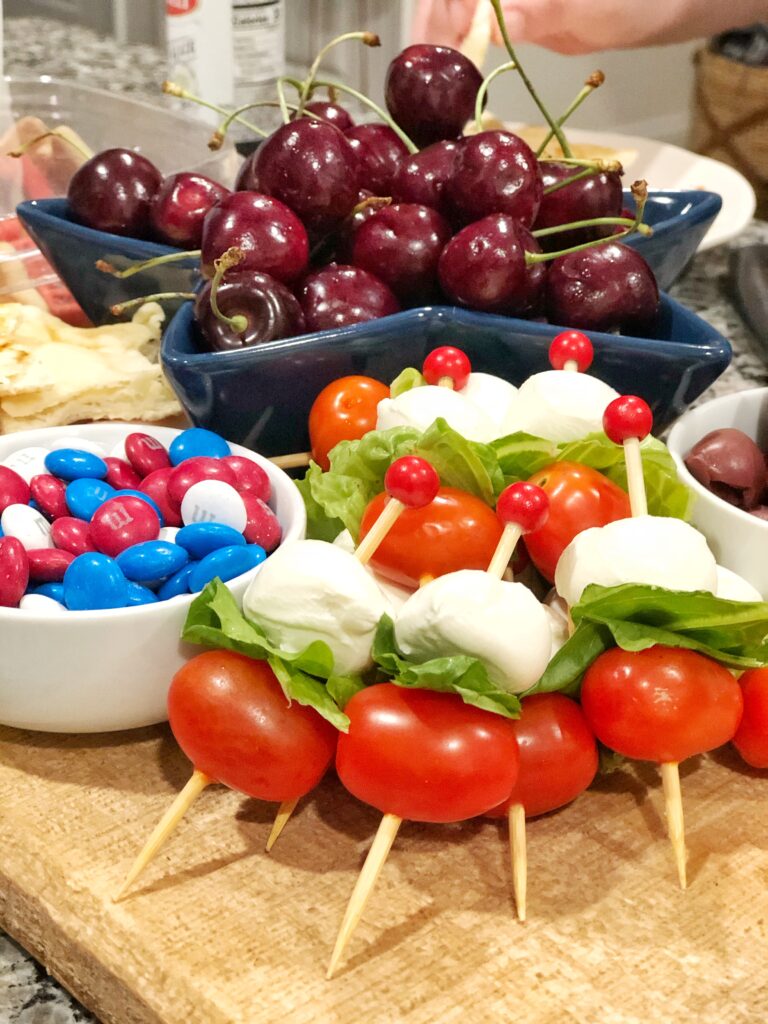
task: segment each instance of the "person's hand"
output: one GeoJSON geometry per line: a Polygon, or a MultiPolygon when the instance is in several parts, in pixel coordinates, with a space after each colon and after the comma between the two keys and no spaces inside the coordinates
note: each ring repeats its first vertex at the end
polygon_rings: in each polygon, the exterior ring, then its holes
{"type": "Polygon", "coordinates": [[[414,17],[412,29],[412,38],[415,43],[423,42],[460,49],[469,31],[478,0],[416,0],[414,7],[414,17]]]}

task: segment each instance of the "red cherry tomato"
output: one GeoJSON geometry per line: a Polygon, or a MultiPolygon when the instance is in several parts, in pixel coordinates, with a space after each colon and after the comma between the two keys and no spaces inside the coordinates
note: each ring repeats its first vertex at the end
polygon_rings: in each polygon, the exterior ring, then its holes
{"type": "Polygon", "coordinates": [[[555,568],[562,552],[576,535],[587,528],[603,526],[616,520],[630,517],[631,512],[628,494],[598,471],[578,463],[560,462],[543,469],[531,476],[530,481],[543,489],[549,498],[549,515],[545,524],[539,529],[526,535],[525,542],[531,558],[539,572],[550,582],[554,581],[555,568]]]}
{"type": "Polygon", "coordinates": [[[606,407],[603,417],[603,429],[610,440],[617,444],[621,444],[629,438],[643,439],[651,432],[653,421],[652,412],[646,402],[641,397],[630,395],[624,395],[615,399],[606,407]]]}
{"type": "Polygon", "coordinates": [[[745,762],[755,768],[768,769],[768,668],[747,670],[739,680],[744,702],[743,717],[732,741],[745,762]]]}
{"type": "Polygon", "coordinates": [[[566,696],[556,693],[542,693],[523,698],[520,718],[512,723],[519,748],[520,769],[517,781],[508,800],[488,814],[493,817],[505,815],[512,804],[523,804],[527,818],[557,809],[572,801],[592,783],[598,768],[598,753],[594,735],[578,704],[566,696]]]}
{"type": "Polygon", "coordinates": [[[347,376],[334,381],[323,389],[313,403],[309,417],[309,431],[312,456],[325,472],[330,468],[328,454],[339,441],[359,439],[376,426],[378,402],[390,396],[389,388],[375,379],[363,376],[347,376]]]}
{"type": "MultiPolygon", "coordinates": [[[[501,536],[502,528],[493,510],[473,495],[453,488],[440,488],[435,498],[430,504],[419,509],[405,509],[369,561],[371,567],[389,579],[408,587],[418,587],[423,576],[437,577],[464,568],[486,570],[501,536]]],[[[381,513],[388,496],[381,493],[369,503],[362,520],[360,535],[361,541],[381,513]]]]}
{"type": "Polygon", "coordinates": [[[348,734],[340,734],[335,767],[341,781],[353,795],[381,811],[409,820],[428,822],[453,822],[480,815],[507,798],[518,775],[518,751],[511,720],[464,704],[457,695],[423,690],[410,690],[386,682],[359,691],[344,708],[351,721],[348,734]]]}
{"type": "Polygon", "coordinates": [[[197,769],[213,779],[257,799],[282,802],[299,798],[315,787],[329,766],[336,748],[337,730],[310,708],[287,701],[274,674],[267,664],[232,652],[217,650],[203,653],[192,659],[175,675],[169,691],[168,709],[171,728],[178,743],[197,769]]]}
{"type": "Polygon", "coordinates": [[[581,691],[582,708],[598,739],[613,750],[627,757],[663,763],[676,762],[718,747],[732,739],[740,722],[743,706],[741,688],[728,669],[711,659],[692,651],[658,645],[642,651],[628,652],[616,647],[600,655],[586,672],[581,691]]]}
{"type": "Polygon", "coordinates": [[[433,466],[425,460],[416,456],[404,456],[394,461],[387,470],[384,479],[385,490],[389,496],[410,508],[420,508],[426,506],[435,498],[440,486],[439,476],[433,466]]]}

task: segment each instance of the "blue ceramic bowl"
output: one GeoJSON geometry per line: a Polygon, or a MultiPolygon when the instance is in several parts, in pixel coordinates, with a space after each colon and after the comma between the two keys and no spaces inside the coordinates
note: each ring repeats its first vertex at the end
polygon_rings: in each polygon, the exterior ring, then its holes
{"type": "MultiPolygon", "coordinates": [[[[475,370],[494,373],[518,385],[531,374],[548,368],[548,346],[560,327],[444,306],[416,309],[350,327],[228,352],[200,352],[191,302],[180,309],[166,330],[161,349],[163,367],[183,405],[195,424],[214,429],[231,440],[269,456],[308,450],[307,420],[312,403],[323,387],[338,377],[361,373],[389,383],[406,366],[420,367],[429,350],[450,343],[465,349],[475,370]]],[[[623,393],[640,394],[654,410],[656,432],[666,427],[723,372],[731,360],[731,345],[708,324],[668,296],[663,296],[654,337],[642,338],[593,333],[595,356],[592,372],[623,393]]]]}
{"type": "MultiPolygon", "coordinates": [[[[196,260],[165,264],[125,279],[120,279],[96,269],[96,262],[102,258],[119,269],[136,262],[179,251],[174,248],[152,242],[94,230],[71,220],[66,199],[45,199],[22,202],[17,208],[19,218],[48,261],[72,293],[91,321],[97,325],[116,320],[109,310],[115,303],[159,292],[190,292],[199,279],[196,260]]],[[[170,314],[181,302],[163,304],[170,314]]],[[[130,319],[132,310],[121,319],[130,319]]]]}
{"type": "MultiPolygon", "coordinates": [[[[114,319],[109,308],[119,301],[157,292],[189,291],[197,280],[193,261],[163,265],[125,280],[113,278],[96,269],[96,261],[103,258],[121,268],[133,261],[177,251],[159,244],[97,231],[78,224],[69,218],[66,199],[26,201],[18,206],[18,214],[31,236],[92,321],[100,324],[114,319]]],[[[654,227],[653,237],[632,236],[626,241],[641,252],[651,265],[662,289],[668,288],[686,266],[721,206],[720,196],[699,191],[672,192],[658,191],[650,193],[646,209],[646,221],[654,227]]],[[[629,208],[633,205],[630,192],[625,190],[625,203],[629,208]]]]}

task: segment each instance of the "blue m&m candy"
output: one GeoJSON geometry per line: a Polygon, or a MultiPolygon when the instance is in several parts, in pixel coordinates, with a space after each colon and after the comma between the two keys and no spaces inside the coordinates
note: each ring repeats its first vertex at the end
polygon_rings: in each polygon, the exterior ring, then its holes
{"type": "Polygon", "coordinates": [[[65,497],[66,503],[72,515],[79,519],[90,521],[98,508],[105,502],[116,495],[115,489],[109,484],[104,481],[84,477],[73,480],[66,488],[65,497]]]}
{"type": "Polygon", "coordinates": [[[169,447],[170,462],[175,466],[186,460],[194,457],[205,456],[215,458],[222,458],[231,455],[231,449],[227,441],[219,435],[203,428],[194,427],[181,432],[171,443],[169,447]]]}
{"type": "Polygon", "coordinates": [[[30,589],[28,592],[32,594],[37,594],[48,597],[63,604],[64,602],[64,587],[62,583],[53,582],[49,582],[30,589]]]}
{"type": "Polygon", "coordinates": [[[183,527],[176,536],[175,541],[187,550],[193,559],[200,560],[212,552],[224,547],[233,546],[245,546],[246,542],[244,536],[232,527],[221,523],[213,522],[198,522],[183,527]]]}
{"type": "Polygon", "coordinates": [[[138,583],[130,582],[128,586],[127,606],[133,606],[157,603],[158,597],[147,587],[138,583]]]}
{"type": "Polygon", "coordinates": [[[128,599],[129,587],[127,579],[114,559],[96,552],[87,552],[75,558],[68,567],[65,573],[63,583],[65,605],[71,610],[90,610],[120,608],[125,607],[128,599]]]}
{"type": "Polygon", "coordinates": [[[178,572],[189,561],[187,551],[179,545],[161,541],[146,541],[127,548],[116,557],[117,564],[129,580],[141,583],[154,583],[164,580],[178,572]]]}
{"type": "Polygon", "coordinates": [[[105,461],[98,456],[88,451],[64,448],[49,452],[45,458],[45,467],[50,474],[64,480],[71,481],[82,479],[104,479],[108,471],[108,467],[105,461]]]}
{"type": "Polygon", "coordinates": [[[230,546],[214,551],[198,562],[189,577],[189,588],[192,593],[199,592],[210,582],[217,577],[226,582],[252,569],[266,558],[265,550],[257,545],[247,545],[245,546],[230,546]]]}
{"type": "Polygon", "coordinates": [[[190,593],[189,586],[189,578],[198,563],[196,562],[190,562],[163,583],[157,592],[158,599],[162,601],[190,593]]]}

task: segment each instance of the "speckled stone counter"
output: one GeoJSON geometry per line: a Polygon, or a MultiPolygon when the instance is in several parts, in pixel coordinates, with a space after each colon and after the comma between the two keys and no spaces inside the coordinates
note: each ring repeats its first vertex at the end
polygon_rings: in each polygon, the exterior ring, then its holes
{"type": "MultiPolygon", "coordinates": [[[[38,18],[8,19],[5,28],[5,71],[10,74],[31,73],[73,78],[94,87],[151,95],[163,77],[162,54],[148,46],[119,46],[110,40],[103,40],[90,31],[38,18]]],[[[730,292],[729,261],[733,247],[768,239],[768,223],[754,223],[737,241],[699,256],[671,293],[703,317],[729,339],[734,349],[734,362],[701,400],[730,391],[768,384],[768,338],[756,339],[735,309],[730,292]]],[[[46,973],[44,968],[29,958],[16,944],[0,933],[0,1024],[72,1024],[95,1021],[94,1017],[71,999],[46,973]]]]}

